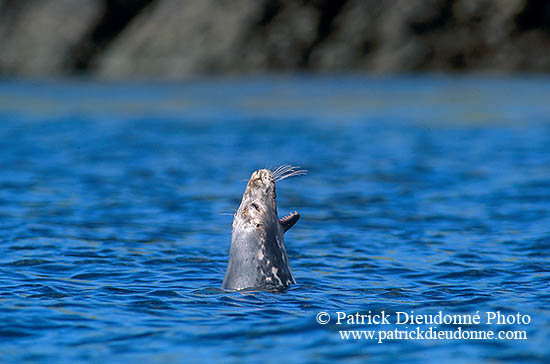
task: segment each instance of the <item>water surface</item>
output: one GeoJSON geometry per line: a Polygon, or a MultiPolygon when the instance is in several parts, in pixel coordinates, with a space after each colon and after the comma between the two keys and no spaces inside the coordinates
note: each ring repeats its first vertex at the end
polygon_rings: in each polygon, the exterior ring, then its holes
{"type": "Polygon", "coordinates": [[[549,361],[550,145],[550,78],[511,79],[419,77],[379,78],[315,78],[299,77],[194,81],[182,84],[103,84],[80,81],[38,83],[7,81],[0,83],[0,310],[0,361],[49,363],[104,362],[192,363],[285,362],[307,363],[418,362],[545,362],[549,361]],[[220,290],[228,255],[232,219],[252,170],[285,163],[297,164],[309,170],[309,175],[280,182],[277,192],[280,216],[297,209],[303,217],[285,236],[288,254],[298,284],[281,293],[228,293],[220,290]],[[436,341],[390,340],[385,342],[341,340],[338,331],[363,327],[316,323],[317,312],[410,312],[462,314],[491,311],[528,314],[532,323],[524,326],[507,325],[481,328],[526,330],[528,340],[494,341],[436,341]]]}

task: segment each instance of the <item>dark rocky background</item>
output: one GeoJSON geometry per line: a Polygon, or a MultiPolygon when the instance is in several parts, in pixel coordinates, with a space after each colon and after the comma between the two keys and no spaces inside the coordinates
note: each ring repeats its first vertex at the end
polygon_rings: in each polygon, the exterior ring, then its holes
{"type": "Polygon", "coordinates": [[[176,79],[198,76],[274,72],[375,73],[430,71],[474,71],[494,73],[550,71],[550,0],[231,0],[0,0],[0,76],[49,77],[85,75],[110,79],[131,78],[176,79]]]}

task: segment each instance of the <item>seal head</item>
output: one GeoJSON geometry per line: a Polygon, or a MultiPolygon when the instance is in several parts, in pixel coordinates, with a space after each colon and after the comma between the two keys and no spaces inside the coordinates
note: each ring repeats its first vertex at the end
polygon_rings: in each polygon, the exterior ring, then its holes
{"type": "Polygon", "coordinates": [[[273,171],[264,169],[253,172],[245,190],[239,209],[234,215],[232,237],[228,264],[226,273],[221,288],[228,290],[241,290],[245,289],[262,290],[282,289],[295,282],[289,264],[284,242],[284,233],[290,229],[298,220],[300,215],[296,212],[279,219],[277,212],[275,183],[289,177],[305,174],[307,171],[288,165],[283,165],[273,171]]]}

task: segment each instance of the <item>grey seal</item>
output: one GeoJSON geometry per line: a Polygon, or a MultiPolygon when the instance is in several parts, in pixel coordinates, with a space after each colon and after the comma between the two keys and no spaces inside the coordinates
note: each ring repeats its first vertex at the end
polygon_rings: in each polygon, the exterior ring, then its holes
{"type": "Polygon", "coordinates": [[[300,215],[296,212],[279,219],[277,212],[275,183],[290,177],[306,174],[308,172],[295,166],[283,165],[274,170],[262,169],[253,172],[249,180],[240,205],[234,216],[232,227],[232,236],[228,263],[226,273],[221,288],[227,290],[241,290],[245,289],[258,290],[273,290],[284,289],[295,282],[289,263],[284,243],[284,233],[290,229],[298,220],[300,215]]]}

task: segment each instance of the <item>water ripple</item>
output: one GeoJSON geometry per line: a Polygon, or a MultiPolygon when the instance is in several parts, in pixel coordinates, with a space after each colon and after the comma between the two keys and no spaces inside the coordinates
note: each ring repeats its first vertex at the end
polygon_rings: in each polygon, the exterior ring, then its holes
{"type": "Polygon", "coordinates": [[[0,275],[1,355],[2,362],[244,362],[298,362],[302,363],[423,362],[428,357],[439,362],[548,362],[550,219],[550,108],[536,96],[550,93],[548,82],[481,80],[402,79],[363,82],[341,79],[324,81],[230,81],[214,84],[148,86],[0,83],[0,93],[8,98],[11,88],[28,89],[33,95],[52,93],[46,98],[66,113],[51,115],[29,103],[29,110],[0,109],[0,275]],[[298,210],[303,217],[286,237],[287,252],[298,284],[282,292],[224,292],[219,288],[226,268],[232,220],[251,170],[292,162],[309,170],[308,176],[282,182],[277,188],[279,212],[298,210]],[[317,312],[411,312],[433,314],[439,311],[460,314],[490,311],[530,314],[527,341],[449,341],[435,342],[393,341],[380,345],[373,341],[341,342],[336,331],[354,326],[319,325],[314,321],[317,312]],[[189,101],[176,115],[166,115],[152,103],[150,115],[72,108],[65,98],[68,91],[91,103],[110,100],[114,88],[127,98],[140,92],[189,101]],[[362,102],[340,107],[319,93],[347,95],[362,102]],[[437,104],[445,92],[457,95],[457,90],[477,97],[437,104]],[[295,107],[272,104],[273,93],[296,99],[295,107]],[[468,114],[476,114],[487,123],[467,123],[468,114]],[[390,107],[376,94],[393,95],[390,107]],[[222,93],[228,100],[216,101],[210,95],[222,93]],[[253,106],[264,96],[262,110],[253,106]],[[96,88],[92,97],[85,93],[89,87],[96,88]]]}

